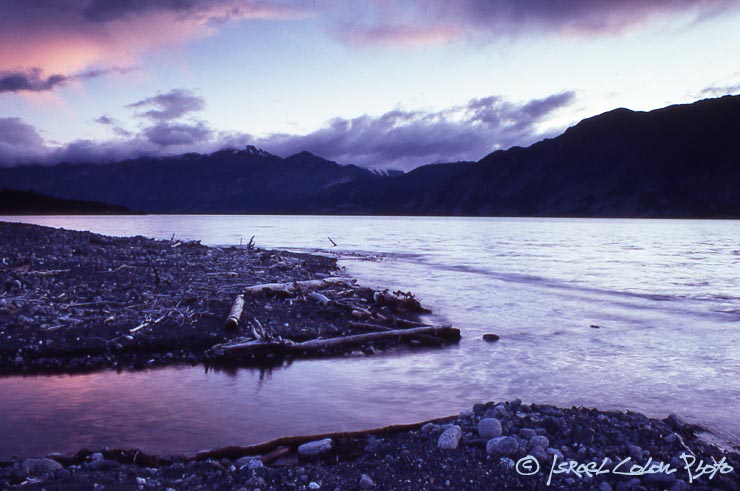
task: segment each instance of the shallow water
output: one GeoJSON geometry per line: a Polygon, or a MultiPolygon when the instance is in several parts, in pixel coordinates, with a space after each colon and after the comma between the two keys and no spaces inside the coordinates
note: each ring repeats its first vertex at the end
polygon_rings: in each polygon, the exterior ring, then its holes
{"type": "Polygon", "coordinates": [[[421,420],[454,413],[476,402],[519,398],[530,402],[638,410],[659,418],[673,412],[705,425],[726,440],[740,444],[740,284],[740,221],[336,217],[186,216],[137,216],[133,217],[20,217],[15,220],[117,235],[142,235],[160,238],[196,239],[214,245],[246,243],[253,234],[258,246],[310,250],[319,249],[339,254],[348,273],[367,285],[412,290],[434,311],[434,322],[449,322],[463,329],[464,340],[456,347],[333,360],[300,361],[268,373],[245,369],[230,373],[185,367],[132,372],[60,376],[0,378],[0,455],[41,453],[107,445],[141,447],[154,452],[178,452],[263,441],[277,436],[363,428],[421,420]],[[490,345],[480,338],[486,331],[499,334],[502,341],[490,345]]]}

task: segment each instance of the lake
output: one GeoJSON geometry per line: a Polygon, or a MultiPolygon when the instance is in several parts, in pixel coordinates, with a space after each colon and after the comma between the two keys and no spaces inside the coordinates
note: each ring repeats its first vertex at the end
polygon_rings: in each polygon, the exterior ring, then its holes
{"type": "Polygon", "coordinates": [[[463,331],[460,345],[438,350],[416,350],[328,360],[300,360],[273,370],[206,371],[202,366],[56,376],[0,377],[0,455],[33,455],[106,446],[139,447],[151,452],[178,453],[229,445],[244,445],[286,435],[360,429],[425,420],[470,409],[472,403],[515,399],[542,404],[636,410],[661,419],[672,412],[703,425],[724,441],[740,442],[740,221],[382,217],[195,216],[150,215],[90,217],[0,217],[9,220],[117,235],[141,235],[163,239],[200,240],[207,245],[238,245],[255,236],[256,246],[336,254],[347,273],[367,286],[414,291],[423,304],[433,309],[432,322],[453,324],[463,331]],[[492,344],[481,340],[484,333],[497,333],[502,340],[492,344]]]}

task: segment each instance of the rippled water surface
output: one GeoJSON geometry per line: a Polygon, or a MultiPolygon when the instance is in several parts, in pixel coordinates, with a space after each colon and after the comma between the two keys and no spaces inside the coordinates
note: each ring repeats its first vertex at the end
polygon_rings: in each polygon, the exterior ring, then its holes
{"type": "Polygon", "coordinates": [[[187,367],[121,373],[107,372],[80,376],[0,377],[0,455],[72,451],[81,447],[122,446],[173,453],[234,444],[248,444],[288,434],[306,434],[417,421],[459,412],[475,402],[519,398],[530,402],[638,410],[659,418],[673,412],[705,425],[722,438],[740,444],[740,221],[435,218],[205,216],[139,216],[131,217],[26,217],[9,219],[115,235],[142,235],[159,238],[197,239],[209,245],[240,244],[254,235],[258,246],[338,253],[347,272],[365,284],[413,291],[435,311],[433,321],[460,326],[465,337],[458,347],[345,359],[301,361],[269,372],[245,369],[227,373],[187,367]],[[490,345],[480,338],[487,331],[501,335],[501,341],[490,345]]]}

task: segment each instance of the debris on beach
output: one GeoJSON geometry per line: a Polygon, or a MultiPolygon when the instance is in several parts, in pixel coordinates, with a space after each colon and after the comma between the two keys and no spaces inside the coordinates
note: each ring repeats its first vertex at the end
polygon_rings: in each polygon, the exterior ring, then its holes
{"type": "Polygon", "coordinates": [[[69,371],[107,368],[128,369],[176,363],[236,363],[274,361],[287,357],[365,354],[392,348],[400,342],[428,345],[439,345],[459,340],[459,331],[448,326],[427,326],[419,316],[428,312],[410,292],[365,289],[339,273],[335,259],[326,256],[256,249],[252,238],[246,247],[205,247],[197,241],[147,239],[143,237],[116,238],[89,233],[22,224],[0,223],[0,372],[69,371]],[[239,347],[251,342],[261,344],[251,355],[239,347]]]}

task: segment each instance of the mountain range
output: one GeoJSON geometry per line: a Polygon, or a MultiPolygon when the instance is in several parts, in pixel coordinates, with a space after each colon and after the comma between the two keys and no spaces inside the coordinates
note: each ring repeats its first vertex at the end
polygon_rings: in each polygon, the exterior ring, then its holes
{"type": "Polygon", "coordinates": [[[29,191],[63,199],[103,202],[149,213],[336,214],[611,217],[740,218],[740,96],[727,96],[645,112],[618,109],[581,121],[557,137],[541,141],[526,148],[516,147],[491,153],[479,161],[426,165],[407,172],[377,172],[351,165],[341,165],[304,151],[284,159],[253,147],[206,154],[187,154],[170,157],[146,157],[105,165],[64,163],[53,166],[32,165],[0,169],[0,188],[29,191]]]}

